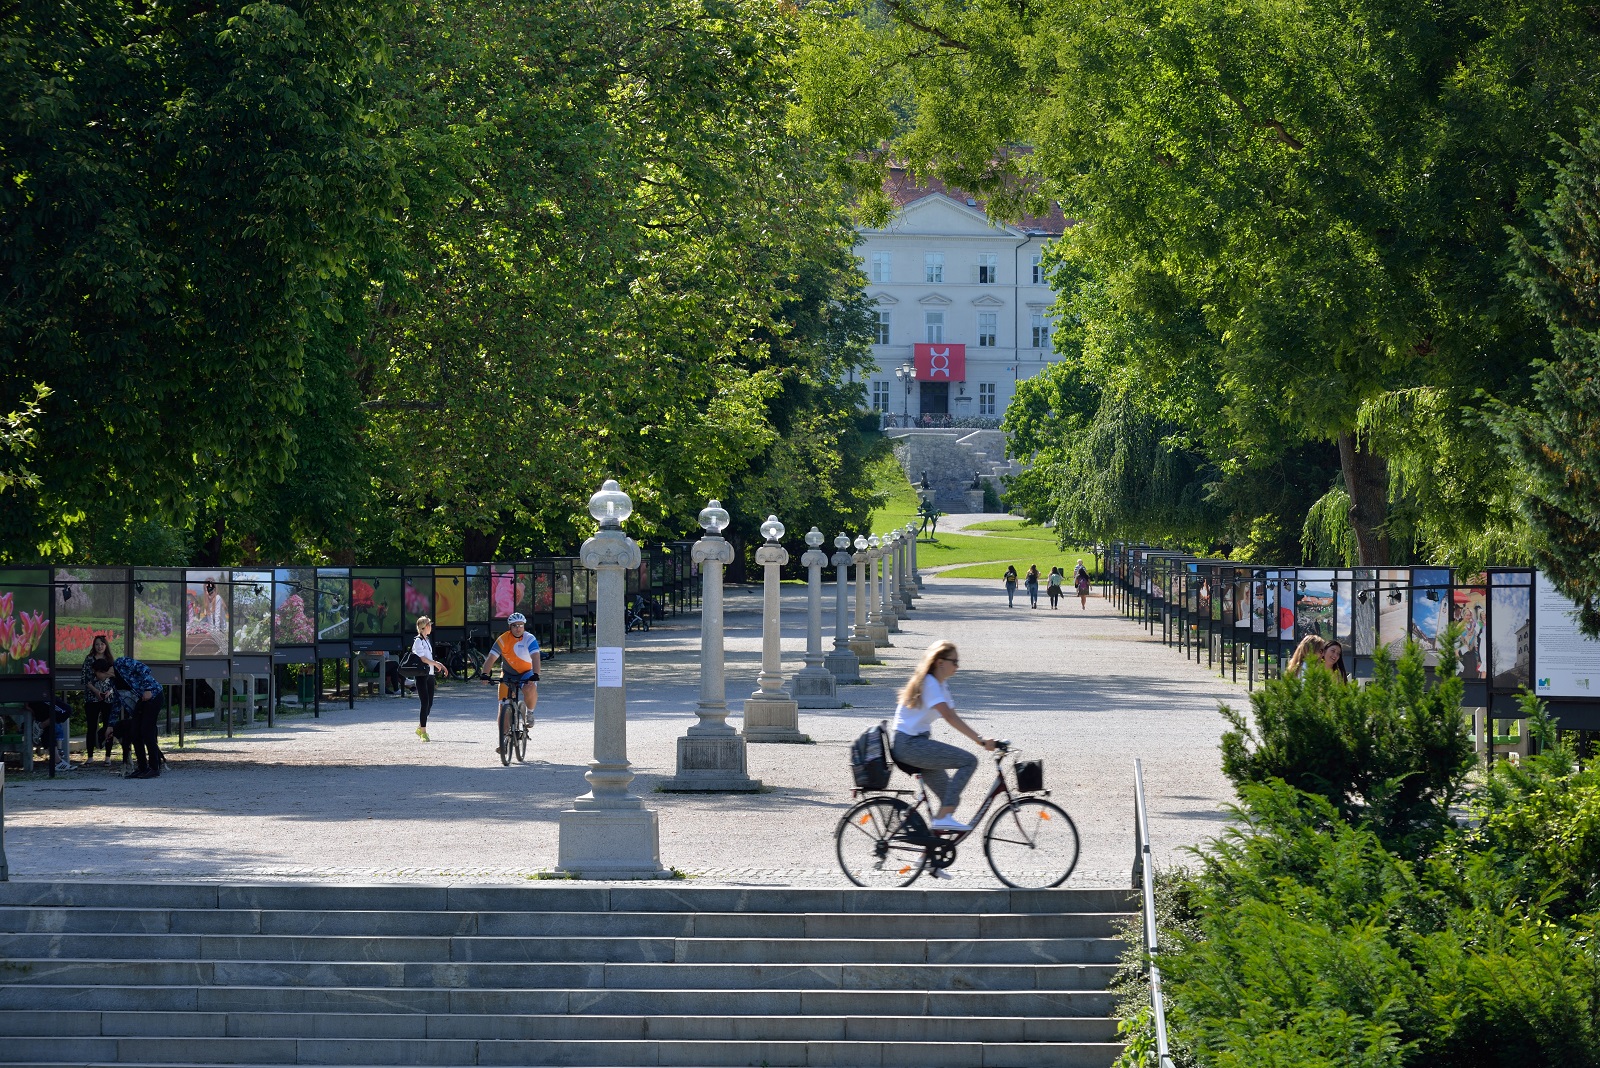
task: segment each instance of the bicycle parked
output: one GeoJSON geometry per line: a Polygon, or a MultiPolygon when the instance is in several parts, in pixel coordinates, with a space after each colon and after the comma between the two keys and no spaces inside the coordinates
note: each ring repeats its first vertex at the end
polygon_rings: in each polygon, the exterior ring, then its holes
{"type": "Polygon", "coordinates": [[[473,678],[481,674],[486,656],[477,649],[472,632],[469,630],[466,637],[459,642],[453,644],[443,656],[443,660],[451,677],[465,681],[473,678]]]}
{"type": "Polygon", "coordinates": [[[989,793],[965,831],[941,831],[929,829],[935,809],[918,774],[918,789],[852,790],[852,797],[867,795],[840,818],[835,833],[836,855],[845,874],[857,887],[907,887],[929,867],[939,876],[956,861],[958,845],[975,832],[996,800],[1005,799],[982,830],[984,854],[996,876],[1009,888],[1041,889],[1059,886],[1072,874],[1081,846],[1075,825],[1065,810],[1051,800],[1043,785],[1042,761],[1017,761],[1009,742],[996,740],[994,755],[996,774],[989,793]],[[1005,773],[1005,761],[1012,761],[1015,792],[1005,773]],[[917,793],[914,804],[903,799],[917,793]]]}

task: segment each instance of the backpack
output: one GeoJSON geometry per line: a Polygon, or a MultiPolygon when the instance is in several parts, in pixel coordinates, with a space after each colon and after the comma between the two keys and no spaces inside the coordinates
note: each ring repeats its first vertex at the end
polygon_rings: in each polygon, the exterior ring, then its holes
{"type": "Polygon", "coordinates": [[[851,746],[850,757],[852,776],[857,787],[866,790],[880,790],[885,788],[890,780],[891,775],[884,735],[886,726],[881,722],[861,734],[851,746]]]}

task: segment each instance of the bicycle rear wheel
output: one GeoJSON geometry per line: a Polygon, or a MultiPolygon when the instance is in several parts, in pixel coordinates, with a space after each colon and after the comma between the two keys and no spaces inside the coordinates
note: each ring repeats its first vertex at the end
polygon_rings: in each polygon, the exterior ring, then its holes
{"type": "Polygon", "coordinates": [[[530,729],[529,716],[525,707],[519,706],[516,713],[516,729],[515,738],[516,758],[518,762],[525,762],[530,729]]]}
{"type": "Polygon", "coordinates": [[[893,797],[875,796],[862,801],[846,812],[836,827],[836,855],[844,873],[855,885],[865,887],[891,887],[908,885],[919,877],[927,861],[926,848],[899,840],[899,836],[921,822],[908,803],[893,797]]]}
{"type": "Polygon", "coordinates": [[[1076,864],[1079,854],[1079,837],[1075,825],[1063,808],[1040,797],[1025,797],[1013,801],[1002,808],[992,817],[984,831],[984,852],[994,873],[1006,886],[1024,889],[1039,889],[1055,887],[1066,881],[1076,864]]]}

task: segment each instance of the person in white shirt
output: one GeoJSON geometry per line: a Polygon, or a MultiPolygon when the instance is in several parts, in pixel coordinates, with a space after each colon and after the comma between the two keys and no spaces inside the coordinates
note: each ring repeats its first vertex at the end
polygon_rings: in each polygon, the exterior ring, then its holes
{"type": "Polygon", "coordinates": [[[416,621],[417,635],[413,642],[412,651],[422,666],[416,679],[418,696],[421,704],[419,726],[416,733],[424,741],[430,741],[427,731],[427,722],[435,694],[435,672],[446,670],[445,665],[434,658],[430,635],[434,625],[428,616],[419,616],[416,621]]]}
{"type": "Polygon", "coordinates": [[[964,749],[931,739],[931,729],[938,718],[985,748],[993,751],[997,742],[983,736],[966,724],[956,712],[947,682],[960,667],[955,643],[943,639],[931,646],[900,693],[891,733],[891,752],[897,762],[919,770],[927,786],[943,802],[930,826],[933,830],[968,831],[971,827],[956,820],[953,815],[961,793],[977,767],[977,757],[964,749]]]}

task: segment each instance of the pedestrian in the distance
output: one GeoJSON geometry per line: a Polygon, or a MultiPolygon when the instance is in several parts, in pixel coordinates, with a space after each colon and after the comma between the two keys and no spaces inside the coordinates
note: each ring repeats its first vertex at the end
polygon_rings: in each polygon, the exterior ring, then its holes
{"type": "Polygon", "coordinates": [[[137,765],[135,772],[127,777],[143,779],[159,777],[165,764],[165,759],[159,748],[157,722],[165,697],[164,691],[145,664],[131,657],[120,657],[114,660],[102,658],[93,664],[93,673],[102,681],[109,680],[118,691],[131,691],[135,701],[132,719],[132,742],[137,765]]]}
{"type": "Polygon", "coordinates": [[[91,650],[84,660],[81,676],[81,683],[85,699],[86,727],[85,745],[87,762],[92,764],[98,743],[104,738],[106,766],[110,765],[112,750],[111,724],[113,717],[114,688],[108,680],[100,680],[94,673],[93,666],[99,659],[110,659],[112,655],[107,635],[97,633],[92,640],[91,650]]]}
{"type": "Polygon", "coordinates": [[[1064,573],[1058,565],[1051,569],[1047,578],[1047,590],[1052,610],[1058,609],[1064,578],[1064,573]]]}
{"type": "Polygon", "coordinates": [[[1040,576],[1037,565],[1031,565],[1025,577],[1025,584],[1030,600],[1030,607],[1036,609],[1038,605],[1038,600],[1040,580],[1040,576]]]}
{"type": "Polygon", "coordinates": [[[1008,565],[1004,575],[1004,584],[1008,598],[1008,607],[1014,607],[1014,597],[1018,583],[1018,575],[1014,565],[1008,565]]]}
{"type": "Polygon", "coordinates": [[[417,658],[420,666],[416,680],[417,692],[420,702],[420,720],[416,734],[425,742],[430,740],[427,730],[427,723],[435,693],[436,684],[435,671],[445,670],[445,664],[434,659],[431,641],[432,619],[421,615],[416,621],[416,636],[411,650],[417,658]]]}
{"type": "Polygon", "coordinates": [[[1080,609],[1085,610],[1090,589],[1090,580],[1088,574],[1081,561],[1076,564],[1073,585],[1080,598],[1080,609]]]}

